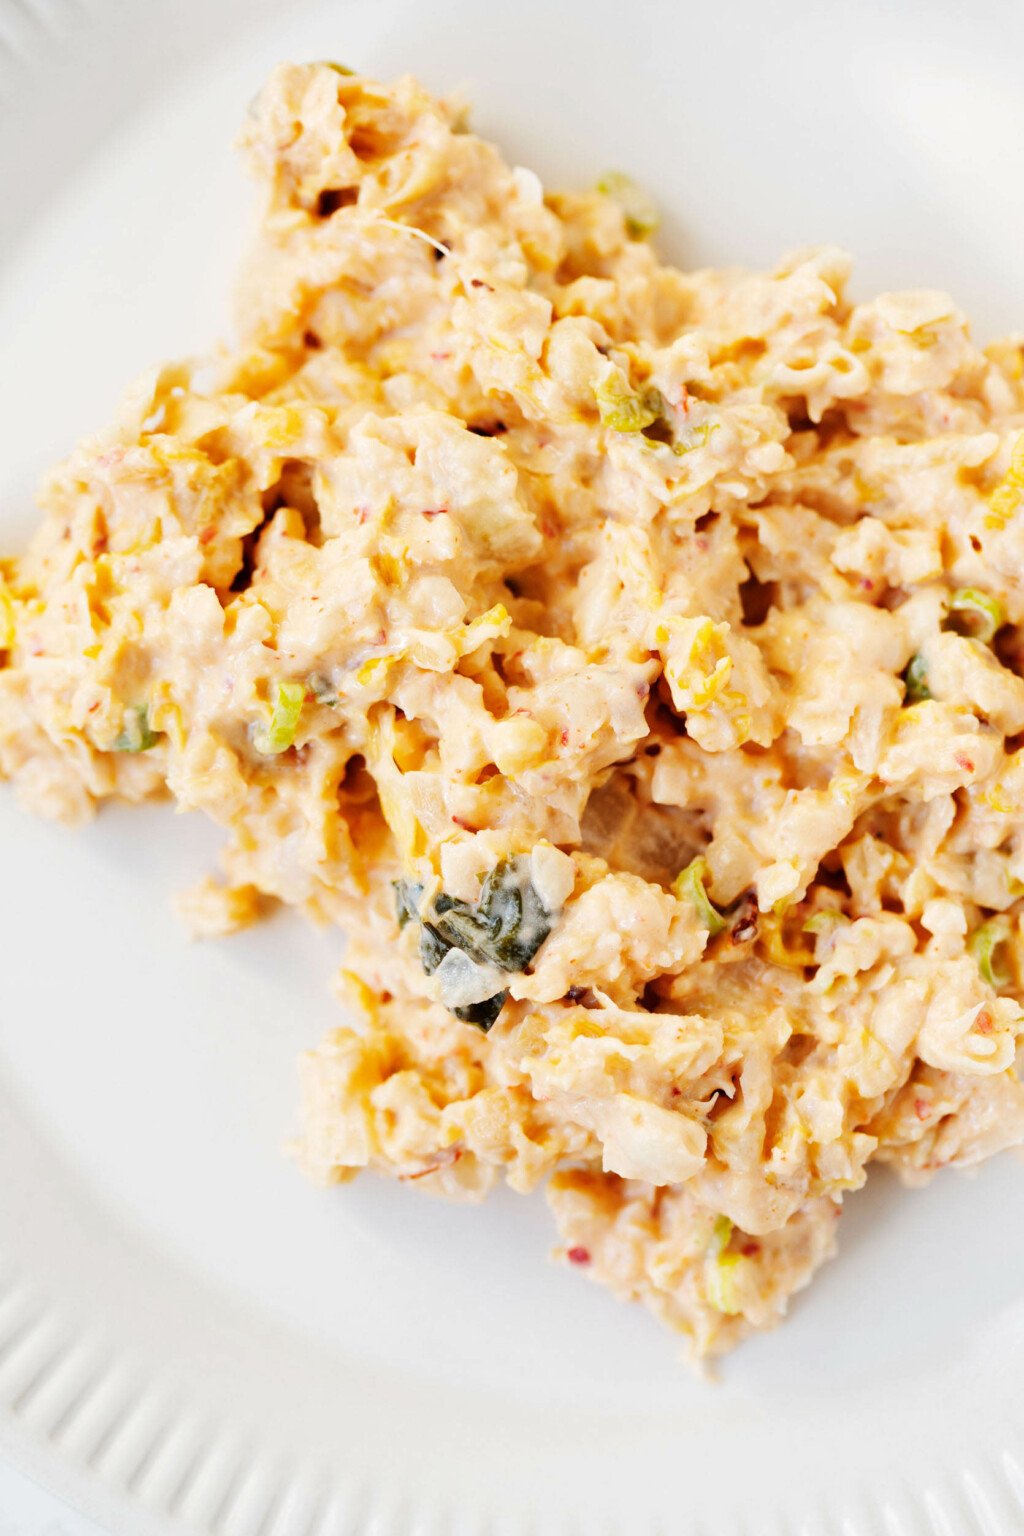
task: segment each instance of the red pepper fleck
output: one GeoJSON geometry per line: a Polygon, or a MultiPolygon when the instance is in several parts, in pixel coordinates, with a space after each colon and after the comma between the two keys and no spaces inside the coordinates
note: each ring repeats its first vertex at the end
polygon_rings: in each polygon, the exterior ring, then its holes
{"type": "Polygon", "coordinates": [[[681,1092],[680,1088],[676,1085],[672,1085],[670,1092],[670,1097],[675,1098],[680,1096],[681,1092]]]}
{"type": "Polygon", "coordinates": [[[432,509],[422,509],[422,515],[427,518],[432,519],[442,515],[448,515],[448,509],[444,507],[432,509]]]}
{"type": "Polygon", "coordinates": [[[451,356],[451,352],[446,350],[441,350],[437,351],[432,351],[430,355],[431,361],[440,362],[448,360],[451,356]]]}
{"type": "Polygon", "coordinates": [[[365,524],[370,515],[370,509],[364,505],[360,505],[355,510],[357,523],[361,525],[365,524]]]}
{"type": "Polygon", "coordinates": [[[540,530],[544,538],[548,539],[552,539],[556,537],[558,531],[556,527],[547,519],[542,518],[539,523],[540,530]]]}
{"type": "Polygon", "coordinates": [[[100,701],[97,700],[90,705],[87,712],[92,713],[100,708],[100,701]]]}
{"type": "Polygon", "coordinates": [[[208,545],[216,536],[217,529],[215,525],[208,525],[201,530],[199,534],[199,543],[203,546],[208,545]]]}
{"type": "Polygon", "coordinates": [[[480,829],[472,823],[456,815],[452,815],[451,819],[454,824],[467,831],[473,833],[477,832],[480,829]]]}
{"type": "Polygon", "coordinates": [[[975,765],[973,761],[963,753],[957,753],[955,756],[955,763],[963,772],[973,773],[975,770],[975,765]]]}
{"type": "Polygon", "coordinates": [[[442,1168],[456,1164],[461,1158],[463,1154],[462,1146],[442,1150],[434,1162],[425,1167],[410,1174],[399,1175],[403,1181],[415,1181],[438,1171],[442,1168]]]}
{"type": "Polygon", "coordinates": [[[568,728],[563,728],[560,733],[559,739],[561,746],[566,747],[569,742],[569,732],[568,728]]]}
{"type": "Polygon", "coordinates": [[[590,1263],[591,1257],[589,1250],[585,1247],[581,1246],[573,1246],[567,1252],[567,1257],[570,1263],[577,1265],[586,1265],[590,1263]]]}
{"type": "Polygon", "coordinates": [[[914,1110],[919,1120],[925,1121],[930,1117],[931,1111],[931,1106],[930,1102],[921,1098],[914,1100],[914,1110]]]}
{"type": "Polygon", "coordinates": [[[470,286],[474,288],[481,288],[485,289],[489,292],[494,292],[494,288],[483,280],[478,278],[470,278],[470,286]]]}
{"type": "Polygon", "coordinates": [[[980,1010],[975,1019],[973,1027],[974,1031],[980,1034],[987,1035],[992,1033],[994,1028],[993,1018],[987,1009],[984,1008],[980,1010]]]}
{"type": "Polygon", "coordinates": [[[757,1242],[752,1240],[744,1244],[740,1251],[742,1255],[750,1258],[755,1257],[761,1253],[761,1245],[757,1242]]]}
{"type": "Polygon", "coordinates": [[[873,579],[869,577],[862,577],[860,581],[860,585],[863,590],[870,591],[873,589],[874,585],[873,579]]]}

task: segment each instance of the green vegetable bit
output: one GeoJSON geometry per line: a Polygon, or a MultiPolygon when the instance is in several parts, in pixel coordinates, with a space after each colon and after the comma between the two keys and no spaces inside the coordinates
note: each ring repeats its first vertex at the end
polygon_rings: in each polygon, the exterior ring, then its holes
{"type": "Polygon", "coordinates": [[[150,750],[159,741],[161,733],[153,731],[150,726],[147,706],[131,706],[124,710],[122,728],[113,745],[113,750],[133,754],[150,750]]]}
{"type": "Polygon", "coordinates": [[[911,658],[902,675],[905,686],[905,703],[910,704],[932,699],[932,695],[928,686],[926,665],[921,654],[917,653],[911,658]]]}
{"type": "Polygon", "coordinates": [[[618,171],[607,171],[598,182],[597,190],[617,203],[624,216],[627,231],[632,239],[643,239],[657,230],[660,221],[657,207],[647,193],[627,175],[618,171]]]}
{"type": "Polygon", "coordinates": [[[816,936],[823,933],[829,933],[841,926],[849,923],[849,917],[839,909],[827,907],[821,908],[808,916],[802,925],[802,931],[810,933],[816,936]]]}
{"type": "Polygon", "coordinates": [[[695,907],[701,922],[713,938],[727,927],[725,920],[712,903],[706,892],[705,884],[709,872],[706,858],[701,855],[694,858],[676,878],[672,887],[674,893],[679,897],[690,901],[695,907]]]}
{"type": "Polygon", "coordinates": [[[491,963],[508,972],[522,972],[551,931],[550,917],[526,873],[528,859],[517,857],[500,861],[485,879],[477,905],[460,902],[442,894],[435,903],[437,930],[450,946],[460,948],[478,963],[491,963]]]}
{"type": "Polygon", "coordinates": [[[602,425],[617,432],[628,433],[641,432],[659,419],[663,408],[663,399],[657,389],[649,388],[641,394],[630,390],[618,374],[612,373],[593,388],[602,425]]]}
{"type": "Polygon", "coordinates": [[[269,724],[256,727],[252,734],[253,743],[259,753],[267,756],[281,754],[293,744],[306,693],[305,684],[277,682],[274,686],[274,699],[269,724]]]}
{"type": "MultiPolygon", "coordinates": [[[[468,903],[441,892],[426,917],[420,916],[419,905],[423,887],[407,881],[394,882],[397,915],[400,928],[413,919],[420,923],[419,955],[425,972],[432,976],[451,949],[459,949],[478,965],[492,964],[511,974],[525,969],[552,929],[551,919],[527,873],[530,861],[524,856],[502,859],[486,877],[477,903],[468,903]]],[[[508,994],[505,990],[483,1001],[452,1009],[456,1016],[487,1031],[495,1021],[508,994]]]]}
{"type": "Polygon", "coordinates": [[[411,921],[419,921],[419,904],[424,890],[423,885],[404,880],[392,881],[395,897],[399,927],[403,929],[411,921]]]}
{"type": "Polygon", "coordinates": [[[1013,971],[1004,953],[1012,939],[1012,926],[1010,920],[1004,913],[982,923],[971,935],[968,941],[968,949],[975,959],[984,980],[996,990],[1009,986],[1014,978],[1013,971]]]}
{"type": "Polygon", "coordinates": [[[693,427],[687,440],[676,440],[672,442],[672,452],[678,456],[682,456],[693,451],[698,448],[706,446],[711,436],[720,426],[720,422],[705,422],[693,427]]]}
{"type": "Polygon", "coordinates": [[[460,1020],[477,1025],[486,1033],[496,1020],[509,994],[505,990],[483,1001],[454,1008],[453,1012],[460,1020]]]}
{"type": "Polygon", "coordinates": [[[1005,622],[1005,612],[999,600],[975,588],[965,588],[957,591],[951,596],[945,627],[968,637],[977,639],[987,644],[993,640],[997,632],[1005,622]]]}
{"type": "Polygon", "coordinates": [[[338,693],[330,679],[320,674],[312,674],[307,681],[307,688],[314,701],[325,706],[336,706],[339,702],[338,693]]]}

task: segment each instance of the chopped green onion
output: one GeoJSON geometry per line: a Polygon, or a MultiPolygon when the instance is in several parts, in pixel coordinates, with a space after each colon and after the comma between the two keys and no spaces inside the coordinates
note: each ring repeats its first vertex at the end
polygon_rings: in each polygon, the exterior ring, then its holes
{"type": "Polygon", "coordinates": [[[697,448],[706,446],[713,432],[722,425],[718,422],[704,422],[693,428],[689,435],[689,440],[677,440],[672,443],[672,450],[678,457],[693,451],[697,448]]]}
{"type": "Polygon", "coordinates": [[[737,1315],[743,1310],[739,1292],[739,1282],[750,1262],[743,1254],[726,1251],[733,1233],[733,1224],[727,1217],[719,1216],[715,1221],[711,1242],[707,1250],[705,1276],[705,1290],[708,1301],[714,1309],[726,1315],[737,1315]]]}
{"type": "Polygon", "coordinates": [[[1005,958],[1000,953],[1010,942],[1012,934],[1010,919],[1004,914],[992,918],[983,923],[973,932],[968,941],[968,949],[977,962],[982,977],[988,984],[997,989],[1006,988],[1013,980],[1013,973],[1005,958]]]}
{"type": "Polygon", "coordinates": [[[932,695],[928,686],[926,665],[923,656],[917,652],[908,663],[902,675],[905,686],[905,703],[911,704],[931,699],[932,695]]]}
{"type": "Polygon", "coordinates": [[[649,195],[626,174],[616,171],[609,171],[603,175],[597,184],[597,190],[616,202],[623,214],[628,234],[635,239],[645,238],[656,230],[660,221],[658,210],[649,195]]]}
{"type": "Polygon", "coordinates": [[[156,745],[161,734],[152,730],[149,723],[148,708],[144,705],[125,708],[123,717],[122,728],[113,745],[113,750],[133,754],[147,751],[156,745]]]}
{"type": "Polygon", "coordinates": [[[618,374],[612,373],[593,388],[602,424],[615,431],[625,433],[640,432],[658,419],[662,407],[661,395],[655,390],[647,390],[642,395],[631,391],[618,374]]]}
{"type": "Polygon", "coordinates": [[[305,686],[300,683],[287,683],[277,682],[275,686],[272,712],[269,724],[256,727],[252,734],[253,744],[262,755],[277,755],[284,752],[293,744],[305,696],[305,686]]]}
{"type": "Polygon", "coordinates": [[[701,855],[694,858],[676,878],[671,889],[678,897],[690,901],[696,908],[700,921],[713,937],[723,931],[726,925],[725,920],[713,905],[706,892],[705,883],[708,873],[708,865],[705,857],[701,855]]]}
{"type": "Polygon", "coordinates": [[[822,908],[808,916],[802,925],[802,931],[816,935],[834,931],[837,927],[847,924],[850,920],[846,914],[836,908],[822,908]]]}
{"type": "Polygon", "coordinates": [[[963,588],[954,593],[950,600],[946,628],[989,644],[1005,621],[1005,612],[999,600],[975,588],[963,588]]]}

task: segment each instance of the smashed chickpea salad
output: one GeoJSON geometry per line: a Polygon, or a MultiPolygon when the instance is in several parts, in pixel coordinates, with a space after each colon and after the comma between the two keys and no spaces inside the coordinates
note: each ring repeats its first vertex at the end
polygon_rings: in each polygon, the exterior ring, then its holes
{"type": "Polygon", "coordinates": [[[277,69],[242,134],[266,207],[241,292],[236,350],[155,371],[131,392],[111,430],[80,446],[44,487],[45,519],[28,553],[1,566],[0,769],[34,810],[75,822],[105,799],[162,795],[209,814],[226,832],[223,881],[206,880],[185,903],[198,930],[225,933],[283,901],[349,934],[341,987],[359,1015],[304,1058],[303,1165],[327,1184],[369,1167],[450,1197],[480,1199],[501,1175],[520,1192],[545,1182],[567,1259],[688,1336],[696,1353],[718,1352],[776,1319],[835,1246],[841,1203],[877,1159],[915,1183],[945,1165],[971,1165],[1024,1136],[1024,1093],[1015,1069],[1024,994],[1024,381],[1016,342],[977,348],[952,301],[932,290],[847,300],[848,259],[831,249],[796,252],[770,274],[674,270],[648,244],[655,218],[643,195],[619,174],[584,195],[550,195],[408,77],[388,87],[327,64],[277,69]]]}

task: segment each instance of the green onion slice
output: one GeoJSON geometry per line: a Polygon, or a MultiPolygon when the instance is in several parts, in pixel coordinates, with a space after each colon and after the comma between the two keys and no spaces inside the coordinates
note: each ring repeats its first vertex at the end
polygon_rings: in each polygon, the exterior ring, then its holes
{"type": "Polygon", "coordinates": [[[616,202],[623,214],[628,234],[635,239],[642,239],[653,233],[658,227],[660,219],[657,207],[645,190],[624,173],[617,171],[608,171],[598,181],[596,189],[616,202]]]}
{"type": "Polygon", "coordinates": [[[905,703],[910,704],[921,702],[932,698],[927,679],[927,670],[923,656],[919,652],[911,658],[902,675],[905,686],[905,703]]]}
{"type": "Polygon", "coordinates": [[[694,858],[676,878],[672,887],[674,893],[679,897],[690,901],[695,907],[701,922],[713,937],[724,930],[726,922],[708,897],[705,885],[708,875],[708,865],[705,857],[701,855],[694,858]]]}
{"type": "Polygon", "coordinates": [[[630,433],[641,432],[655,422],[659,417],[663,403],[657,390],[649,389],[642,394],[631,391],[618,374],[612,373],[593,388],[602,425],[617,432],[630,433]]]}
{"type": "Polygon", "coordinates": [[[147,751],[156,745],[161,734],[152,730],[149,723],[148,707],[143,705],[125,708],[123,717],[122,728],[113,745],[113,750],[133,754],[147,751]]]}
{"type": "Polygon", "coordinates": [[[274,686],[274,694],[271,718],[267,725],[258,726],[253,732],[252,739],[257,751],[264,755],[277,755],[283,753],[293,744],[306,692],[305,684],[277,682],[274,686]]]}
{"type": "Polygon", "coordinates": [[[989,644],[1005,622],[1005,612],[1000,601],[976,588],[963,588],[954,593],[950,600],[946,628],[989,644]]]}
{"type": "Polygon", "coordinates": [[[968,949],[975,959],[984,980],[997,990],[1008,986],[1013,980],[1013,973],[1004,951],[1011,939],[1012,929],[1010,920],[1004,913],[989,919],[974,930],[968,941],[968,949]]]}

